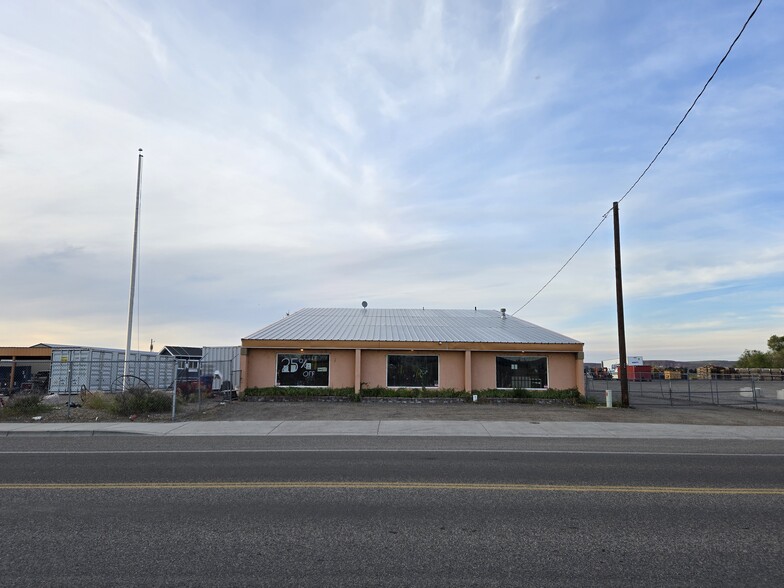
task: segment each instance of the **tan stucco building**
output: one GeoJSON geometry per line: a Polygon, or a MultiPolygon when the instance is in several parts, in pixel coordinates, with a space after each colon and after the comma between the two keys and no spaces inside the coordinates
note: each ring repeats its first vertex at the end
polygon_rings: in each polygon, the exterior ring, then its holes
{"type": "Polygon", "coordinates": [[[470,391],[499,388],[558,389],[577,388],[584,394],[583,365],[583,343],[514,317],[501,310],[455,310],[308,308],[296,312],[243,339],[241,353],[242,389],[254,387],[295,386],[352,387],[357,391],[365,387],[417,387],[465,390],[470,391]]]}

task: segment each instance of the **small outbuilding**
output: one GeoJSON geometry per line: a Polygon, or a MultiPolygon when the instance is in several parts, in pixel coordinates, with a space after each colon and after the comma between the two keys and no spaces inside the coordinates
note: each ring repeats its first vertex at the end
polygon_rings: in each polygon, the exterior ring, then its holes
{"type": "Polygon", "coordinates": [[[363,387],[454,389],[458,390],[576,388],[584,394],[583,363],[583,343],[507,314],[504,310],[462,310],[307,308],[298,311],[242,339],[241,353],[242,389],[253,387],[298,386],[345,388],[352,387],[358,392],[363,387]]]}

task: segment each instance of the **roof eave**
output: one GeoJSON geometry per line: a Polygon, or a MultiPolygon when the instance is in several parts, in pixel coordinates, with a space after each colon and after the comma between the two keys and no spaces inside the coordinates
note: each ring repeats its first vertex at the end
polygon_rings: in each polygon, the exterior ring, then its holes
{"type": "Polygon", "coordinates": [[[584,344],[579,342],[561,343],[481,342],[443,342],[401,341],[356,341],[334,340],[300,340],[242,339],[242,349],[251,349],[322,350],[333,349],[368,349],[397,350],[464,351],[468,350],[473,351],[544,352],[583,352],[584,344]]]}

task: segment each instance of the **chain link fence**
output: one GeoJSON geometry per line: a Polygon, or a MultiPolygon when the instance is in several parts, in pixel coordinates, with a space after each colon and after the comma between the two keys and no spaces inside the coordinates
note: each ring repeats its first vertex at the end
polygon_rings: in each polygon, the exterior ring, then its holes
{"type": "Polygon", "coordinates": [[[105,394],[109,403],[117,401],[122,393],[139,395],[152,394],[156,399],[156,413],[162,409],[162,396],[168,397],[171,408],[171,418],[175,421],[177,414],[201,412],[206,400],[229,401],[236,399],[240,380],[239,360],[234,358],[223,359],[215,358],[200,363],[197,369],[178,368],[177,359],[172,357],[143,355],[131,358],[127,363],[118,357],[124,354],[96,352],[84,353],[80,350],[57,352],[51,360],[21,361],[1,360],[0,369],[0,392],[4,396],[17,396],[29,394],[48,396],[47,403],[66,405],[70,409],[87,405],[91,397],[105,394]]]}
{"type": "Polygon", "coordinates": [[[178,381],[177,386],[178,392],[185,400],[198,402],[200,407],[203,401],[208,398],[229,401],[237,399],[237,392],[239,388],[241,372],[237,363],[236,367],[231,359],[227,360],[214,359],[201,361],[196,369],[178,369],[178,381]]]}
{"type": "MultiPolygon", "coordinates": [[[[669,380],[663,379],[644,381],[629,381],[629,401],[631,406],[668,406],[701,405],[735,406],[776,410],[784,410],[784,378],[775,379],[768,375],[764,379],[756,376],[744,377],[715,376],[707,379],[695,379],[669,380]]],[[[603,404],[606,398],[606,391],[611,391],[614,403],[620,401],[620,380],[602,380],[586,378],[586,397],[603,404]]]]}
{"type": "Polygon", "coordinates": [[[48,391],[51,360],[23,360],[0,359],[0,395],[7,396],[15,393],[32,391],[41,392],[48,391]]]}

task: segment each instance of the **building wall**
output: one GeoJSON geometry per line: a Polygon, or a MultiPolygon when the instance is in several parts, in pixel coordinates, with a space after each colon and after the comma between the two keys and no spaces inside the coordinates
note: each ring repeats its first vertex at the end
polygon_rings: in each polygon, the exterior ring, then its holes
{"type": "Polygon", "coordinates": [[[355,354],[354,350],[328,350],[330,357],[329,374],[330,386],[336,388],[354,388],[354,376],[355,354]]]}
{"type": "Polygon", "coordinates": [[[242,355],[241,365],[246,375],[242,379],[245,387],[273,387],[276,383],[276,351],[265,349],[248,349],[246,355],[242,355]]]}
{"type": "MultiPolygon", "coordinates": [[[[413,353],[407,350],[362,349],[360,381],[367,387],[387,387],[387,355],[394,354],[437,355],[439,359],[439,388],[466,389],[466,378],[465,351],[420,350],[413,353]]],[[[276,385],[277,353],[297,353],[300,349],[258,349],[248,348],[242,354],[243,387],[272,387],[276,385]]],[[[548,387],[562,389],[577,388],[584,392],[584,384],[582,378],[583,362],[576,353],[542,353],[548,360],[548,387]]],[[[330,354],[330,368],[329,385],[336,388],[357,387],[359,383],[355,381],[356,349],[305,349],[304,353],[330,354]]],[[[470,379],[470,390],[492,389],[496,387],[496,356],[514,356],[518,353],[499,351],[471,351],[470,379]]]]}
{"type": "Polygon", "coordinates": [[[577,369],[575,365],[576,359],[574,354],[553,354],[548,356],[548,369],[549,387],[557,389],[582,388],[582,366],[579,370],[581,381],[576,381],[577,369]]]}
{"type": "Polygon", "coordinates": [[[361,380],[366,383],[366,387],[374,388],[375,387],[386,387],[386,361],[387,351],[371,350],[362,350],[361,355],[361,380]]]}
{"type": "Polygon", "coordinates": [[[472,375],[471,390],[491,389],[496,388],[496,357],[499,353],[479,352],[472,352],[472,375]]]}

